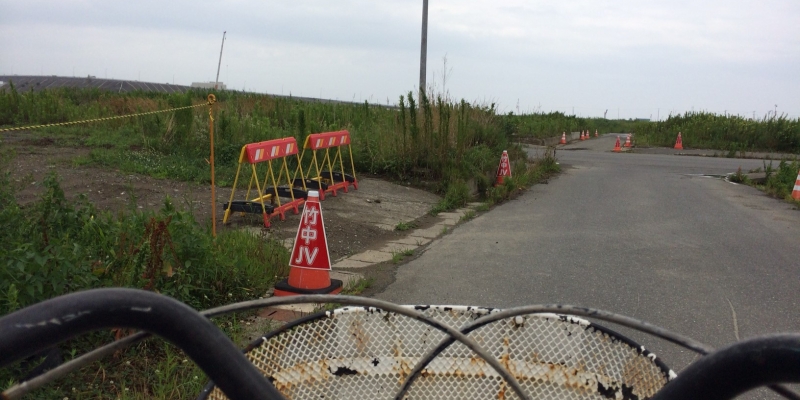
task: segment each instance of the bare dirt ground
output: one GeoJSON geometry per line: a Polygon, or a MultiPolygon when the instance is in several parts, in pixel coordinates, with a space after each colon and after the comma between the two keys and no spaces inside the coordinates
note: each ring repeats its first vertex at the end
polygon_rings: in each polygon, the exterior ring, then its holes
{"type": "MultiPolygon", "coordinates": [[[[211,222],[210,186],[155,178],[122,172],[114,169],[89,166],[74,166],[73,159],[90,153],[89,148],[56,147],[50,139],[27,139],[24,135],[4,136],[2,144],[11,146],[16,154],[10,166],[13,176],[12,181],[18,186],[17,199],[23,205],[35,201],[43,192],[42,181],[50,171],[57,172],[64,191],[68,198],[83,194],[100,209],[115,213],[127,210],[157,210],[163,206],[166,196],[170,196],[177,208],[192,211],[199,223],[207,225],[211,222]]],[[[331,259],[336,260],[361,251],[379,247],[393,238],[403,235],[393,229],[400,222],[418,221],[424,224],[426,213],[440,198],[429,192],[368,177],[358,176],[360,188],[334,197],[328,194],[322,203],[331,259]]],[[[261,216],[253,215],[241,216],[233,215],[229,224],[222,225],[223,203],[228,201],[231,188],[216,188],[217,231],[229,229],[245,229],[259,231],[263,228],[261,216]]],[[[284,222],[275,216],[268,233],[279,239],[294,238],[300,217],[290,212],[284,222]]],[[[236,192],[240,197],[244,196],[244,189],[236,192]]]]}

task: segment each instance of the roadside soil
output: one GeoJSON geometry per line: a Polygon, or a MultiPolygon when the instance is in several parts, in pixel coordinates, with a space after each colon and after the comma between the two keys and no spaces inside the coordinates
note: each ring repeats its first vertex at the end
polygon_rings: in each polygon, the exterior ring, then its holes
{"type": "MultiPolygon", "coordinates": [[[[63,190],[69,199],[83,193],[99,209],[115,213],[131,210],[159,210],[163,205],[168,195],[178,209],[190,210],[201,225],[210,226],[212,212],[209,186],[127,173],[111,168],[91,166],[75,166],[73,159],[90,154],[90,148],[55,146],[53,139],[43,138],[30,139],[23,133],[2,136],[2,145],[9,145],[16,154],[11,163],[12,182],[16,185],[18,202],[23,206],[36,200],[43,192],[42,181],[50,171],[57,173],[63,190]]],[[[336,197],[328,194],[322,204],[330,254],[332,261],[369,249],[377,249],[386,242],[405,235],[393,229],[398,223],[414,221],[423,227],[429,218],[433,224],[433,217],[427,218],[427,212],[441,198],[431,193],[411,187],[359,175],[359,189],[344,193],[340,191],[336,197]]],[[[278,216],[272,218],[271,228],[264,228],[261,215],[232,215],[228,224],[222,225],[223,203],[228,201],[231,189],[218,187],[215,194],[216,206],[217,230],[244,229],[259,232],[265,229],[267,234],[281,240],[295,237],[299,216],[289,212],[283,222],[278,216]]],[[[242,199],[245,190],[239,188],[236,199],[242,199]]]]}

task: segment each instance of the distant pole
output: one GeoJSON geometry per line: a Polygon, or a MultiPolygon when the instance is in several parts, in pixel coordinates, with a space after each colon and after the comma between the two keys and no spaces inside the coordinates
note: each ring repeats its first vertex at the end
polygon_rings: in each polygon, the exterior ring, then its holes
{"type": "Polygon", "coordinates": [[[657,111],[657,120],[660,121],[660,108],[658,108],[657,111]]]}
{"type": "Polygon", "coordinates": [[[776,119],[777,117],[777,106],[779,105],[775,104],[775,110],[774,115],[776,119]]]}
{"type": "Polygon", "coordinates": [[[420,68],[420,79],[419,83],[420,99],[422,93],[425,89],[426,85],[426,68],[427,46],[427,37],[428,15],[428,0],[423,0],[422,30],[421,31],[421,45],[420,68]]]}
{"type": "Polygon", "coordinates": [[[217,90],[218,88],[218,81],[221,64],[221,60],[223,51],[226,33],[226,31],[224,31],[222,41],[220,53],[217,72],[216,77],[214,89],[217,90]]]}
{"type": "Polygon", "coordinates": [[[216,207],[215,184],[215,175],[214,130],[214,126],[213,107],[216,99],[214,94],[208,94],[207,99],[209,110],[209,122],[210,144],[210,160],[209,162],[211,170],[211,206],[212,232],[212,236],[216,238],[216,207]]]}

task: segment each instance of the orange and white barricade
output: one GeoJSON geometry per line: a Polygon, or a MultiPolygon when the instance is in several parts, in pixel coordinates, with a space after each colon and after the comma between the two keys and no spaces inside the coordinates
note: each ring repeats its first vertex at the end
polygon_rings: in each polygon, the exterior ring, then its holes
{"type": "Polygon", "coordinates": [[[277,213],[283,221],[286,211],[291,209],[295,215],[299,213],[298,206],[304,202],[307,196],[305,188],[298,188],[293,185],[286,158],[294,156],[297,162],[295,176],[299,173],[302,181],[304,182],[296,138],[289,137],[244,145],[241,151],[236,175],[231,193],[229,202],[224,204],[225,211],[222,223],[227,223],[232,212],[262,214],[265,228],[270,226],[270,217],[277,213]],[[245,163],[251,166],[251,174],[244,200],[233,201],[242,167],[245,163]],[[258,164],[266,164],[267,168],[263,182],[259,180],[257,168],[258,164]],[[258,197],[251,198],[250,194],[254,187],[258,197]],[[273,167],[273,161],[280,165],[273,167]],[[278,170],[277,179],[275,173],[276,168],[278,170]],[[288,199],[283,202],[281,198],[288,199]]]}
{"type": "Polygon", "coordinates": [[[352,152],[350,135],[347,130],[340,131],[312,134],[307,137],[304,144],[301,159],[304,159],[306,151],[310,151],[312,155],[310,163],[305,172],[304,186],[310,189],[319,190],[320,200],[324,200],[325,193],[331,193],[336,197],[338,189],[348,193],[348,186],[352,185],[354,189],[359,189],[355,171],[352,152]],[[345,146],[350,160],[349,171],[346,171],[342,154],[345,146]],[[318,157],[318,152],[324,151],[324,155],[318,157]]]}

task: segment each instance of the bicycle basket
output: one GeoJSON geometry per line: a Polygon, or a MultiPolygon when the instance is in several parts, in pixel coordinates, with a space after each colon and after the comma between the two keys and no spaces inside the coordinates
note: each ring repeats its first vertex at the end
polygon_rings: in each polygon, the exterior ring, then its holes
{"type": "MultiPolygon", "coordinates": [[[[255,341],[246,349],[248,357],[288,399],[393,399],[416,364],[445,338],[446,334],[414,319],[373,308],[347,307],[302,318],[255,341]]],[[[534,399],[645,399],[651,397],[675,375],[653,354],[634,342],[614,332],[583,319],[552,314],[531,314],[491,322],[472,331],[469,336],[500,361],[519,382],[525,391],[534,399]]],[[[504,399],[517,397],[495,370],[460,342],[455,342],[439,354],[417,377],[406,396],[410,399],[504,399]]],[[[444,324],[461,327],[485,315],[500,310],[474,307],[416,306],[418,310],[444,324]]],[[[224,393],[215,388],[206,395],[211,399],[225,399],[224,393]]]]}

